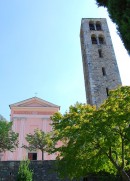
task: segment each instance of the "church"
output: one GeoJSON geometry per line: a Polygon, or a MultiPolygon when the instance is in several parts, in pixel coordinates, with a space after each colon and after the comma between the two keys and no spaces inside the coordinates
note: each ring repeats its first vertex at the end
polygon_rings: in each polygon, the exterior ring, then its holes
{"type": "MultiPolygon", "coordinates": [[[[16,103],[10,105],[11,114],[10,121],[14,122],[13,123],[13,127],[12,128],[14,132],[19,133],[19,139],[18,137],[19,144],[18,148],[13,152],[6,151],[6,152],[1,155],[1,159],[2,161],[13,160],[21,160],[25,159],[36,160],[42,160],[42,154],[40,150],[30,152],[30,151],[24,148],[22,148],[23,145],[27,145],[27,141],[25,140],[26,134],[30,134],[29,133],[33,134],[34,130],[37,129],[44,131],[45,133],[48,132],[52,131],[51,122],[52,124],[51,117],[52,115],[60,110],[60,107],[56,105],[41,99],[37,97],[32,97],[32,98],[16,103]]],[[[57,155],[55,154],[49,155],[46,153],[44,153],[44,160],[53,160],[55,159],[57,155]]]]}

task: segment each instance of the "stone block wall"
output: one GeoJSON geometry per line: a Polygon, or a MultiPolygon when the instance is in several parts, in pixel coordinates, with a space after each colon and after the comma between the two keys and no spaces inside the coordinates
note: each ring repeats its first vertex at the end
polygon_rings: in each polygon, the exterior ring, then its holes
{"type": "MultiPolygon", "coordinates": [[[[55,171],[55,161],[49,161],[45,160],[47,161],[31,161],[30,166],[34,173],[33,177],[33,181],[62,181],[60,180],[62,179],[58,178],[58,174],[55,171]]],[[[20,162],[21,161],[1,161],[0,164],[0,181],[16,181],[18,170],[20,162]]],[[[67,179],[63,180],[66,181],[70,181],[67,179]]]]}

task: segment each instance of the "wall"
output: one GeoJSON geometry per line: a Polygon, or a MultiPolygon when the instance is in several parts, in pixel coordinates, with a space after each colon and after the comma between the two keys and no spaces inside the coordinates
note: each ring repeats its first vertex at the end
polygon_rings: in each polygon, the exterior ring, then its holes
{"type": "MultiPolygon", "coordinates": [[[[59,178],[58,177],[57,173],[55,171],[55,162],[57,161],[51,160],[45,160],[43,161],[31,161],[30,166],[34,173],[33,177],[33,181],[71,181],[67,179],[65,179],[63,180],[59,178]]],[[[1,161],[0,164],[0,181],[16,181],[16,179],[20,162],[21,161],[1,161]]],[[[81,178],[80,181],[112,181],[110,180],[117,181],[122,181],[122,180],[119,176],[117,177],[113,175],[109,174],[103,174],[103,172],[100,173],[96,175],[93,174],[88,176],[87,178],[81,178]]],[[[79,181],[77,180],[72,180],[75,181],[79,181]]]]}
{"type": "MultiPolygon", "coordinates": [[[[54,169],[55,161],[50,161],[44,160],[46,161],[31,161],[30,167],[34,172],[33,181],[59,181],[62,179],[59,179],[56,172],[54,172],[54,169]]],[[[16,181],[16,179],[20,162],[18,161],[1,161],[0,164],[0,181],[16,181]]],[[[69,181],[67,179],[63,181],[69,181]]]]}

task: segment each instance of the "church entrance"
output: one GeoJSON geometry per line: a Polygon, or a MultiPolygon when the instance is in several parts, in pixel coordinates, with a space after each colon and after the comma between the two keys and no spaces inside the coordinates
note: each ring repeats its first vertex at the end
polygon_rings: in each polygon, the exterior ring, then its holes
{"type": "Polygon", "coordinates": [[[28,159],[31,160],[37,160],[37,153],[28,153],[28,159]]]}

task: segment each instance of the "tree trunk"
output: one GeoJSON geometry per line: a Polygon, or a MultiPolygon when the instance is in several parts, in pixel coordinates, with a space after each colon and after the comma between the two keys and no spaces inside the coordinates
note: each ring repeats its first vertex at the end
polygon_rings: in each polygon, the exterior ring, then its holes
{"type": "Polygon", "coordinates": [[[125,171],[126,170],[121,170],[121,174],[123,179],[123,181],[130,181],[130,177],[129,176],[125,171]]]}
{"type": "Polygon", "coordinates": [[[112,158],[111,154],[108,155],[106,154],[117,170],[119,171],[123,179],[123,181],[130,181],[130,178],[129,175],[126,173],[126,171],[123,169],[119,165],[117,165],[117,163],[114,161],[114,159],[112,158]],[[110,155],[110,156],[109,155],[110,155]]]}
{"type": "Polygon", "coordinates": [[[42,151],[42,160],[44,160],[44,151],[42,151]]]}

